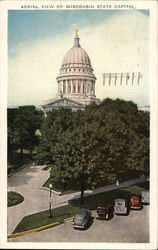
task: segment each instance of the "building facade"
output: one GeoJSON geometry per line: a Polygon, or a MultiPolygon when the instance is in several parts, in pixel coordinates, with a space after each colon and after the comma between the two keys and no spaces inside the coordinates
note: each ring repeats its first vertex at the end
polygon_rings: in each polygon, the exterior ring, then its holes
{"type": "Polygon", "coordinates": [[[78,29],[76,32],[74,39],[74,45],[65,55],[61,66],[60,71],[57,77],[58,91],[56,97],[49,100],[44,104],[40,107],[45,111],[48,111],[54,108],[63,107],[68,107],[74,110],[80,109],[84,109],[86,105],[90,104],[90,103],[94,102],[98,104],[100,103],[100,99],[95,97],[95,88],[96,78],[94,74],[90,59],[88,55],[85,50],[81,48],[78,35],[78,29]]]}

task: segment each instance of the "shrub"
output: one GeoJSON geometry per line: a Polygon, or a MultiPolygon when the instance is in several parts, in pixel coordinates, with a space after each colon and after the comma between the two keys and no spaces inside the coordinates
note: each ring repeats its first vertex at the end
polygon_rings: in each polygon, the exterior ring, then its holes
{"type": "Polygon", "coordinates": [[[22,202],[23,202],[24,198],[23,196],[16,192],[9,191],[8,194],[8,207],[14,206],[22,202]]]}

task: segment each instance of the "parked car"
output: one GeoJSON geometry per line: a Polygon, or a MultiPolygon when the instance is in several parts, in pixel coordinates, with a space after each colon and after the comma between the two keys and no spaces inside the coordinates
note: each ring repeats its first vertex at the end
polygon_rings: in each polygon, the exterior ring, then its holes
{"type": "Polygon", "coordinates": [[[141,202],[144,204],[150,204],[150,195],[149,191],[142,191],[141,194],[141,202]]]}
{"type": "Polygon", "coordinates": [[[134,194],[130,196],[129,204],[131,209],[141,209],[142,208],[140,196],[138,195],[134,195],[134,194]]]}
{"type": "Polygon", "coordinates": [[[100,203],[97,208],[97,212],[96,210],[97,214],[96,219],[104,219],[102,220],[107,219],[111,219],[113,217],[114,205],[113,205],[109,203],[100,203]]]}
{"type": "Polygon", "coordinates": [[[115,199],[115,201],[114,210],[115,214],[124,214],[124,215],[128,214],[128,209],[125,199],[115,199]]]}
{"type": "Polygon", "coordinates": [[[88,209],[82,208],[80,209],[75,213],[72,224],[74,227],[75,228],[81,228],[85,229],[90,221],[92,217],[91,218],[92,214],[91,211],[88,209]]]}

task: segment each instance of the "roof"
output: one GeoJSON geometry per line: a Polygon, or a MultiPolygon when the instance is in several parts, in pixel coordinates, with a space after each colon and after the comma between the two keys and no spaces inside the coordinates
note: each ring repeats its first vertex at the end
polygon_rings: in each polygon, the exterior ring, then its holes
{"type": "Polygon", "coordinates": [[[84,208],[79,209],[76,213],[75,216],[77,215],[81,216],[79,215],[83,215],[83,216],[87,214],[88,210],[84,208]]]}
{"type": "Polygon", "coordinates": [[[85,50],[80,47],[72,47],[65,55],[63,60],[62,65],[69,64],[85,64],[90,66],[91,68],[91,63],[90,59],[88,55],[85,51],[85,50]]]}

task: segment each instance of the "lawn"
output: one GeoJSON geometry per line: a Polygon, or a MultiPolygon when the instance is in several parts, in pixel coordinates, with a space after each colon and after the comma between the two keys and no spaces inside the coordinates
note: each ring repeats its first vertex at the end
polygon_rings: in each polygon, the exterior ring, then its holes
{"type": "Polygon", "coordinates": [[[14,232],[15,233],[30,230],[36,228],[53,223],[54,222],[63,222],[66,218],[70,217],[77,211],[78,207],[76,207],[69,205],[65,205],[67,206],[60,207],[52,210],[52,212],[53,218],[49,218],[49,212],[48,210],[34,214],[24,217],[16,228],[14,232]]]}
{"type": "MultiPolygon", "coordinates": [[[[98,204],[101,202],[106,201],[113,203],[116,198],[124,198],[122,199],[128,200],[130,195],[132,194],[136,194],[140,195],[141,192],[145,190],[149,190],[149,186],[148,183],[140,183],[142,184],[135,185],[120,189],[114,190],[107,192],[102,193],[91,196],[85,197],[84,202],[84,207],[87,208],[92,209],[96,209],[98,204]]],[[[80,199],[75,199],[70,201],[70,204],[74,206],[79,206],[80,199]]]]}
{"type": "MultiPolygon", "coordinates": [[[[15,230],[14,233],[20,232],[32,229],[46,225],[50,224],[54,222],[63,222],[65,218],[72,217],[77,210],[81,207],[78,199],[75,200],[71,200],[68,205],[61,207],[53,209],[52,210],[53,218],[49,218],[48,216],[49,214],[49,210],[45,211],[34,214],[29,215],[23,218],[15,230]]],[[[142,192],[140,191],[148,190],[149,188],[148,183],[144,183],[142,184],[136,185],[121,189],[111,191],[102,193],[96,195],[85,197],[84,201],[84,205],[81,206],[92,210],[96,209],[98,204],[103,201],[106,201],[113,202],[115,198],[123,198],[128,199],[129,195],[135,193],[135,194],[139,194],[142,192]]]]}
{"type": "MultiPolygon", "coordinates": [[[[52,189],[57,192],[60,192],[61,194],[62,195],[72,193],[78,191],[80,191],[80,184],[76,182],[69,184],[66,185],[68,186],[65,186],[61,183],[56,184],[52,184],[53,183],[51,175],[43,185],[43,187],[45,187],[49,188],[49,184],[51,183],[53,186],[53,188],[52,189]]],[[[135,171],[130,171],[127,176],[127,173],[123,171],[120,171],[118,174],[120,182],[125,181],[126,181],[130,179],[138,178],[138,173],[135,171]]],[[[101,187],[106,185],[110,185],[112,183],[110,182],[99,182],[95,188],[101,187]]],[[[47,166],[43,168],[43,170],[47,170],[50,168],[47,166]]],[[[87,186],[87,189],[91,189],[91,186],[87,186]]]]}
{"type": "Polygon", "coordinates": [[[23,196],[16,192],[9,191],[8,194],[8,207],[14,206],[22,202],[23,202],[24,198],[23,196]]]}
{"type": "MultiPolygon", "coordinates": [[[[80,190],[79,186],[75,183],[75,182],[71,184],[71,187],[70,185],[65,187],[60,183],[57,185],[53,185],[53,188],[52,189],[57,192],[61,192],[61,195],[72,193],[80,190]]],[[[49,184],[52,183],[52,179],[51,177],[44,183],[43,187],[45,187],[49,188],[49,184]]]]}

